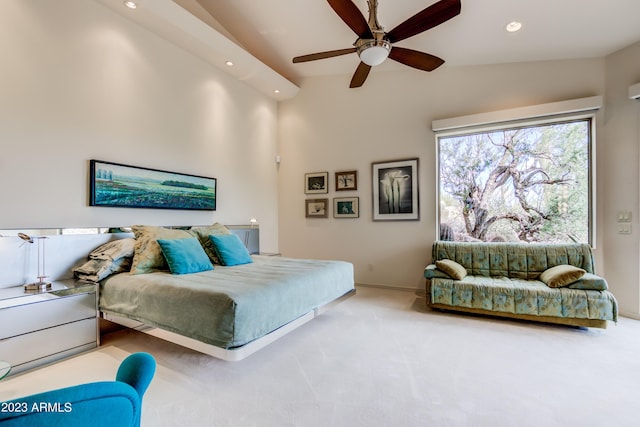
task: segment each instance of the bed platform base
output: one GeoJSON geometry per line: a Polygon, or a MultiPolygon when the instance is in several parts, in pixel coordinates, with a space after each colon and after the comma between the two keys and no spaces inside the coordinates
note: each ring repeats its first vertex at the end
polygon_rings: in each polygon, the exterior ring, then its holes
{"type": "Polygon", "coordinates": [[[354,289],[333,301],[316,308],[309,312],[286,324],[264,336],[239,347],[230,348],[226,349],[209,344],[172,332],[156,327],[147,325],[141,322],[131,319],[104,312],[100,313],[102,318],[112,322],[156,337],[205,354],[227,361],[239,361],[256,352],[328,310],[339,303],[352,296],[357,292],[354,289]]]}

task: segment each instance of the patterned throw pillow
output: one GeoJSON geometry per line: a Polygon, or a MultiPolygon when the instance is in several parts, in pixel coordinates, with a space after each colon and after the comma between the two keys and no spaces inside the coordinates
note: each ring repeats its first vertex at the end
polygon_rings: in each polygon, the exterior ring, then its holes
{"type": "Polygon", "coordinates": [[[131,264],[131,257],[122,257],[116,260],[106,259],[91,259],[82,265],[73,269],[74,275],[77,279],[94,282],[98,282],[111,275],[122,272],[129,271],[131,264]]]}
{"type": "Polygon", "coordinates": [[[112,260],[117,260],[124,257],[132,257],[134,253],[135,239],[131,238],[122,238],[124,239],[113,240],[102,245],[93,250],[89,255],[89,258],[93,259],[112,260]]]}
{"type": "Polygon", "coordinates": [[[209,237],[210,236],[228,235],[232,234],[228,228],[221,224],[217,223],[210,226],[193,227],[189,230],[193,235],[197,237],[206,253],[214,264],[221,264],[215,250],[214,246],[209,237]]]}
{"type": "Polygon", "coordinates": [[[157,240],[160,239],[173,239],[190,238],[194,237],[188,232],[183,230],[164,228],[166,227],[136,225],[132,227],[136,240],[134,248],[134,254],[131,271],[131,274],[143,274],[153,272],[159,270],[169,270],[157,240]]]}
{"type": "Polygon", "coordinates": [[[573,289],[588,290],[596,290],[603,291],[608,290],[608,285],[606,280],[602,277],[589,273],[585,273],[578,281],[574,282],[566,287],[573,289]]]}

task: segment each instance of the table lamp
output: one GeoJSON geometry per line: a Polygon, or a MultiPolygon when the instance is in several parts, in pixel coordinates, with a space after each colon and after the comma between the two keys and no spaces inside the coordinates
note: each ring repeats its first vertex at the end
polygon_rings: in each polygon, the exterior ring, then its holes
{"type": "MultiPolygon", "coordinates": [[[[45,244],[44,239],[48,238],[45,236],[36,236],[37,244],[37,251],[38,273],[37,277],[38,281],[36,282],[24,285],[25,292],[39,292],[46,291],[51,289],[51,283],[44,280],[47,278],[45,271],[45,244]]],[[[30,244],[34,243],[34,238],[24,233],[18,233],[18,237],[30,244]]]]}

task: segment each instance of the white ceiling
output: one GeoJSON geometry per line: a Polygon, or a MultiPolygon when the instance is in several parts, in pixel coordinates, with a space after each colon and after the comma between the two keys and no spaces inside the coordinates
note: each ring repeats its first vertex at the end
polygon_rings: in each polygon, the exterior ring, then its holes
{"type": "MultiPolygon", "coordinates": [[[[433,29],[398,43],[401,46],[433,54],[445,60],[445,66],[453,66],[596,57],[604,56],[640,40],[640,0],[462,0],[462,10],[460,15],[433,29]],[[507,33],[503,27],[512,20],[522,21],[523,27],[519,33],[507,33]]],[[[297,84],[306,76],[353,73],[359,61],[356,54],[304,63],[292,64],[293,57],[311,53],[352,47],[356,36],[335,13],[326,0],[173,0],[185,7],[185,3],[199,4],[207,11],[250,53],[282,75],[297,84]]],[[[436,0],[379,0],[379,22],[388,31],[419,11],[433,4],[436,0]]],[[[383,70],[403,69],[403,65],[389,59],[376,69],[383,70]]],[[[366,0],[353,0],[364,16],[368,16],[366,0]]]]}
{"type": "MultiPolygon", "coordinates": [[[[139,7],[134,11],[125,7],[123,0],[95,0],[126,18],[142,26],[201,58],[274,99],[283,100],[295,96],[303,79],[308,76],[353,74],[359,62],[357,53],[310,62],[293,64],[292,57],[351,47],[357,37],[335,13],[326,0],[135,0],[139,7]],[[231,68],[224,64],[231,59],[235,65],[231,68]]],[[[439,56],[447,62],[434,74],[446,67],[531,61],[603,57],[640,40],[640,0],[462,0],[462,13],[439,26],[400,42],[396,45],[439,56]],[[505,32],[506,24],[514,20],[522,21],[523,27],[519,33],[505,32]]],[[[418,12],[433,4],[437,0],[379,0],[378,16],[380,24],[389,31],[418,12]]],[[[371,71],[409,70],[430,77],[428,73],[409,68],[390,59],[371,71]]],[[[368,17],[367,0],[353,0],[364,16],[368,17]]]]}

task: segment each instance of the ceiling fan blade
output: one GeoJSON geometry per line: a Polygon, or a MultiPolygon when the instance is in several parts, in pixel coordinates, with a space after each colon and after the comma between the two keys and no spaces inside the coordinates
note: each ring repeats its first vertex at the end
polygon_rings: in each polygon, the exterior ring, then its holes
{"type": "Polygon", "coordinates": [[[344,22],[361,38],[369,39],[373,37],[371,30],[366,20],[356,5],[350,0],[328,0],[328,2],[333,9],[344,22]]]}
{"type": "Polygon", "coordinates": [[[348,48],[346,49],[336,50],[317,53],[306,55],[300,56],[293,58],[293,63],[296,63],[312,61],[322,59],[334,57],[352,53],[354,53],[358,50],[355,48],[348,48]]]}
{"type": "Polygon", "coordinates": [[[441,0],[436,3],[419,12],[396,27],[386,34],[389,40],[393,43],[406,39],[436,26],[454,17],[460,13],[461,9],[461,5],[460,0],[441,0]]]}
{"type": "Polygon", "coordinates": [[[409,49],[398,47],[393,47],[389,55],[390,58],[396,61],[414,68],[426,71],[431,71],[437,68],[445,62],[445,61],[438,57],[425,53],[409,49]]]}
{"type": "Polygon", "coordinates": [[[367,78],[370,71],[372,67],[361,61],[353,76],[350,84],[350,88],[354,88],[361,87],[364,83],[367,78]]]}

